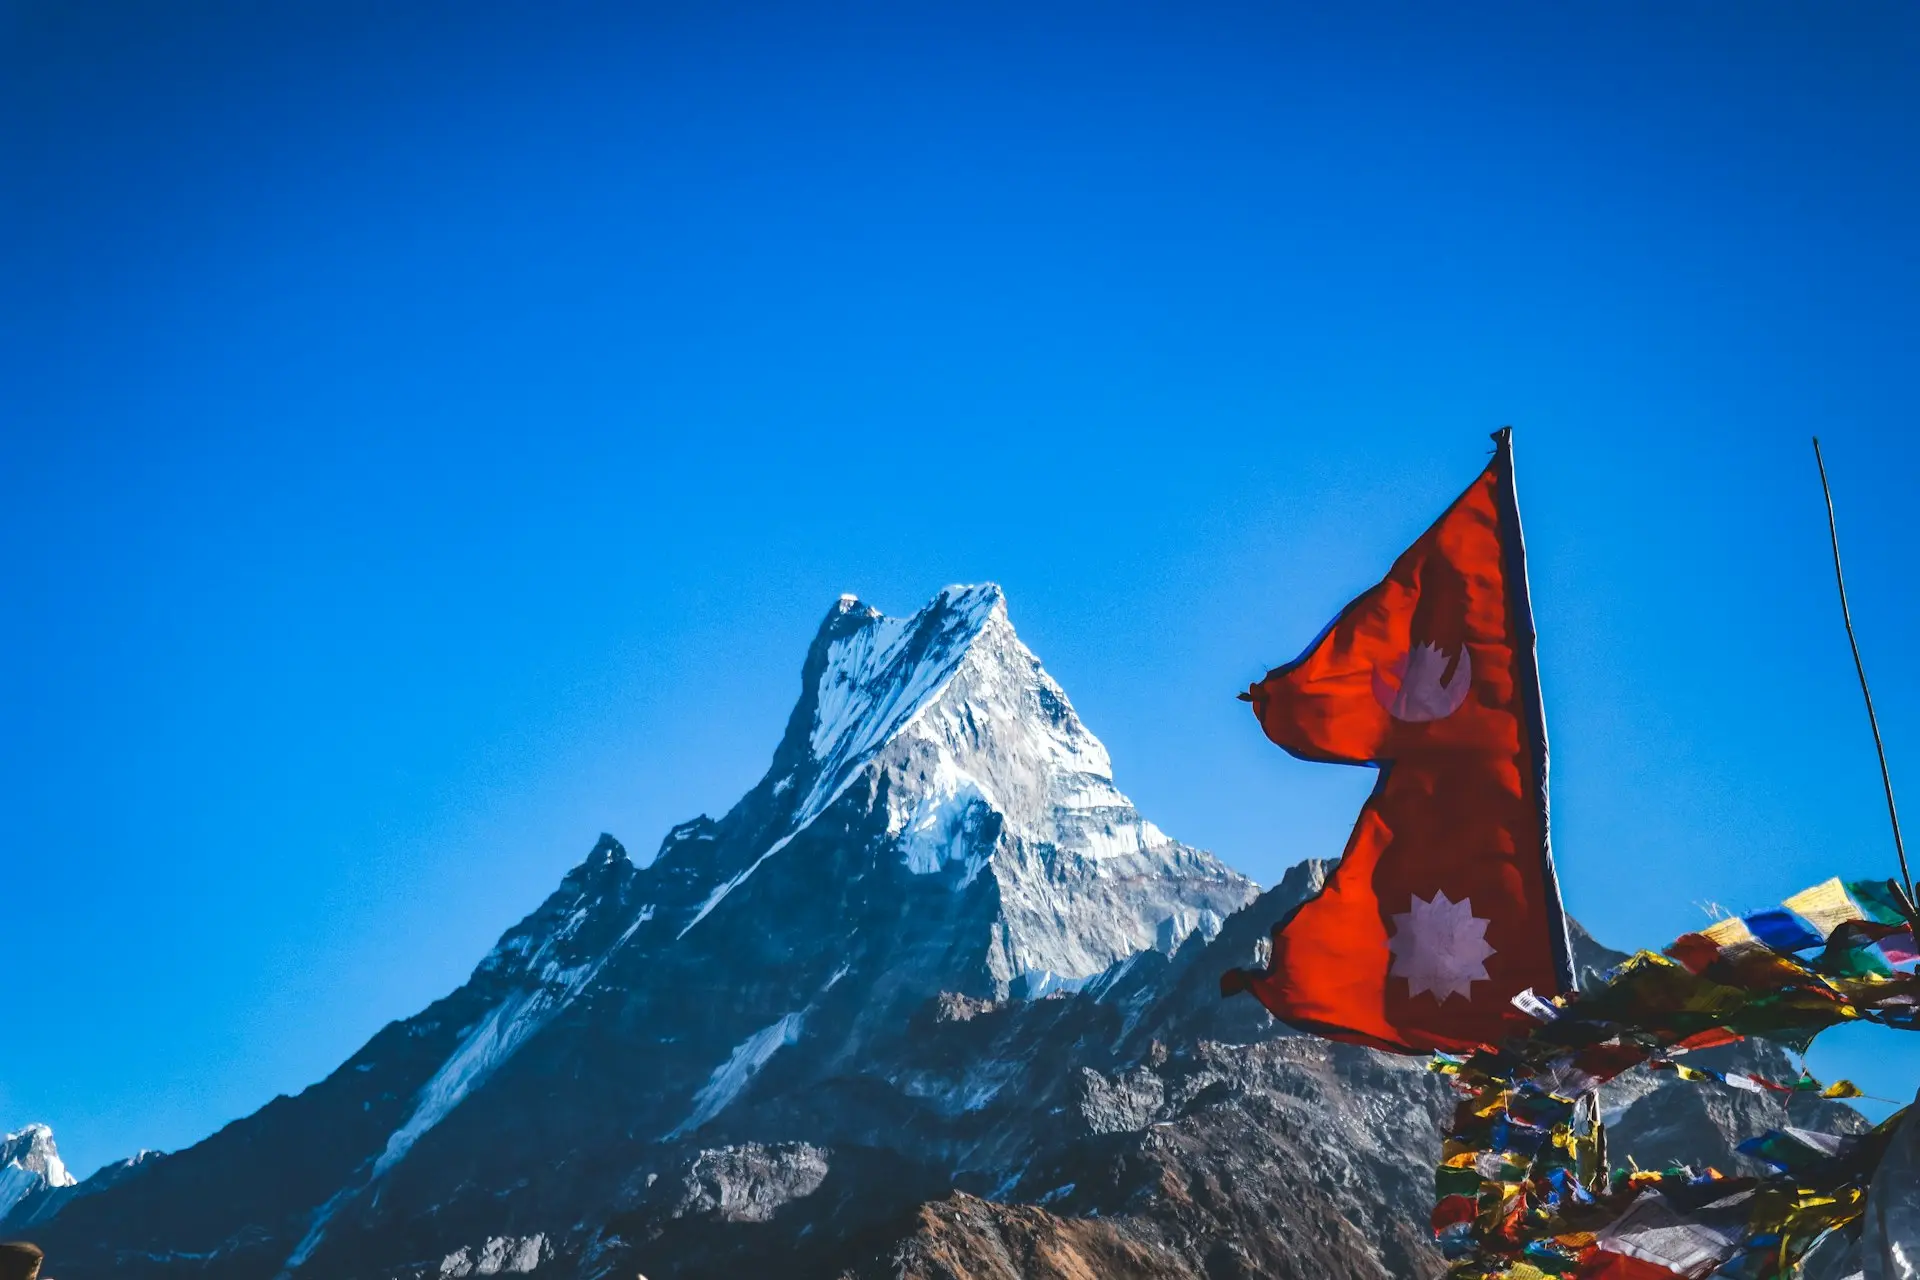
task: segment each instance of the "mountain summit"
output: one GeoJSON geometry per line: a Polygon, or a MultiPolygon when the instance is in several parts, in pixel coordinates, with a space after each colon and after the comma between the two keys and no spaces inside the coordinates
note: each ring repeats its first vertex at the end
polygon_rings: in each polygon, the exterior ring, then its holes
{"type": "Polygon", "coordinates": [[[1195,930],[1216,932],[1223,917],[1252,897],[1252,885],[1209,855],[1172,840],[1140,815],[1115,785],[1108,753],[1076,715],[1065,693],[1014,633],[1000,588],[992,584],[947,588],[911,618],[889,618],[852,596],[841,596],[822,624],[803,667],[802,692],[768,774],[728,819],[754,808],[766,813],[762,852],[712,889],[679,935],[689,932],[758,869],[848,795],[880,826],[869,834],[909,871],[964,893],[982,874],[992,880],[999,908],[983,963],[994,994],[1032,994],[1093,976],[1120,958],[1151,946],[1169,952],[1195,930]]]}
{"type": "Polygon", "coordinates": [[[546,902],[503,936],[459,991],[381,1032],[328,1078],[66,1207],[43,1228],[69,1276],[182,1272],[240,1277],[408,1274],[444,1260],[447,1275],[533,1269],[561,1255],[586,1268],[583,1227],[633,1207],[676,1151],[727,1138],[820,1139],[890,1150],[901,1132],[923,1133],[910,1167],[939,1181],[982,1156],[980,1135],[938,1134],[984,1109],[1013,1077],[990,1072],[935,1086],[926,1071],[902,1069],[901,1049],[938,1001],[1016,1002],[1079,986],[1145,951],[1168,957],[1190,939],[1202,946],[1257,890],[1209,854],[1179,843],[1142,818],[1115,784],[1108,754],[1014,630],[998,586],[949,587],[911,617],[890,618],[848,595],[829,608],[803,664],[800,695],[766,775],[722,818],[699,817],[673,828],[644,869],[606,835],[546,902]]]}
{"type": "Polygon", "coordinates": [[[75,1185],[75,1180],[59,1155],[49,1125],[29,1124],[19,1132],[0,1135],[0,1220],[5,1220],[14,1209],[30,1198],[41,1198],[54,1191],[75,1185]]]}

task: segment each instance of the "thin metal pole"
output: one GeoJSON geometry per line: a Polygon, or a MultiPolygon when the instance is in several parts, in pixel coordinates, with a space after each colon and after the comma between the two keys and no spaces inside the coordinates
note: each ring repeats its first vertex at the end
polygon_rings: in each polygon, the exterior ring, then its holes
{"type": "Polygon", "coordinates": [[[1826,503],[1837,583],[1844,622],[1866,707],[1879,761],[1892,829],[1907,901],[1910,911],[1914,903],[1913,883],[1909,872],[1886,755],[1848,605],[1832,498],[1817,435],[1813,443],[1826,503]]]}

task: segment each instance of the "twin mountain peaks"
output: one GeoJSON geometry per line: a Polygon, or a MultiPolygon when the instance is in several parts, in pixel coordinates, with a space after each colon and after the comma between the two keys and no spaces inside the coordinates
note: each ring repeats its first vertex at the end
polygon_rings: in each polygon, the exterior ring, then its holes
{"type": "MultiPolygon", "coordinates": [[[[1154,1278],[1439,1276],[1423,1224],[1445,1091],[1420,1063],[1292,1035],[1250,1000],[1220,1001],[1218,973],[1257,961],[1269,925],[1320,886],[1324,864],[1303,863],[1270,892],[1147,822],[1115,784],[1108,754],[1012,627],[997,586],[949,587],[911,617],[890,618],[848,595],[831,607],[804,659],[800,696],[765,775],[727,814],[675,826],[645,867],[605,835],[544,903],[504,935],[463,986],[413,1017],[388,1025],[327,1078],[171,1155],[142,1154],[73,1185],[38,1125],[0,1149],[0,1233],[37,1239],[61,1280],[111,1276],[313,1280],[538,1273],[541,1277],[1154,1278]]],[[[1699,1148],[1728,1164],[1731,1117],[1651,1084],[1622,1094],[1615,1144],[1699,1148]]],[[[1586,963],[1612,956],[1581,936],[1586,963]]]]}

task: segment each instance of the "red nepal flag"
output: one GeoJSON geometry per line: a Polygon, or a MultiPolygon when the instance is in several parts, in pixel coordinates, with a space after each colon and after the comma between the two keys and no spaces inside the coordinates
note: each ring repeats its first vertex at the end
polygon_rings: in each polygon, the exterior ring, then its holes
{"type": "Polygon", "coordinates": [[[1349,604],[1299,659],[1268,674],[1245,694],[1271,740],[1302,759],[1379,767],[1380,777],[1324,890],[1274,927],[1266,972],[1232,971],[1222,977],[1223,995],[1249,989],[1278,1019],[1328,1038],[1400,1052],[1465,1049],[1498,1041],[1531,1023],[1511,1002],[1523,990],[1556,995],[1571,988],[1571,956],[1548,839],[1547,756],[1508,429],[1500,430],[1492,462],[1458,500],[1396,561],[1386,579],[1349,604]]]}

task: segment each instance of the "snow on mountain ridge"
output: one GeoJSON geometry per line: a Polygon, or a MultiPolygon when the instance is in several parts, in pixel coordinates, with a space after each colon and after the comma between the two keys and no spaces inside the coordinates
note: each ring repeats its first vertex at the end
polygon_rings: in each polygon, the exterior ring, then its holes
{"type": "Polygon", "coordinates": [[[996,584],[945,587],[928,605],[909,618],[889,618],[849,593],[840,597],[822,628],[822,638],[830,634],[822,673],[803,697],[801,708],[812,707],[805,762],[795,764],[770,786],[771,795],[781,795],[792,787],[796,772],[811,771],[811,784],[794,808],[786,830],[746,867],[716,885],[677,936],[683,938],[768,859],[781,851],[853,786],[875,754],[913,723],[944,691],[983,627],[994,618],[1005,621],[1004,597],[996,584]]]}
{"type": "Polygon", "coordinates": [[[58,1153],[51,1127],[45,1124],[36,1123],[27,1125],[17,1134],[8,1134],[0,1146],[0,1152],[6,1152],[9,1163],[18,1163],[41,1174],[52,1187],[74,1186],[77,1182],[58,1153]],[[25,1142],[24,1150],[15,1151],[15,1144],[21,1140],[25,1142]]]}
{"type": "Polygon", "coordinates": [[[945,587],[930,603],[909,618],[891,618],[849,596],[842,597],[829,624],[858,610],[863,624],[828,643],[826,667],[814,688],[814,720],[808,739],[811,757],[819,763],[819,777],[795,815],[802,826],[840,794],[862,763],[914,722],[942,693],[984,629],[993,621],[1006,622],[1004,597],[997,585],[945,587]]]}
{"type": "MultiPolygon", "coordinates": [[[[370,1176],[377,1180],[404,1156],[421,1135],[436,1125],[537,1031],[564,1009],[588,986],[608,960],[655,912],[651,903],[641,907],[610,947],[581,957],[562,958],[551,953],[574,937],[601,902],[584,899],[573,907],[557,928],[543,938],[518,969],[519,981],[529,985],[510,992],[463,1037],[460,1045],[421,1091],[411,1117],[391,1135],[370,1176]]],[[[521,934],[498,945],[489,960],[527,950],[522,944],[539,935],[521,934]]],[[[605,835],[588,862],[596,856],[625,860],[625,851],[605,835]]]]}
{"type": "Polygon", "coordinates": [[[1250,900],[1256,887],[1203,852],[1178,843],[1140,815],[1114,782],[1110,753],[1077,716],[1065,692],[1015,633],[999,588],[949,587],[904,624],[867,611],[870,622],[854,635],[875,635],[873,647],[831,647],[822,689],[833,679],[871,691],[880,672],[881,696],[867,695],[868,705],[884,707],[884,732],[868,728],[859,736],[877,744],[841,784],[873,772],[884,778],[888,831],[906,868],[919,875],[957,870],[956,888],[964,888],[989,868],[999,890],[1001,911],[993,964],[999,982],[1023,984],[1030,995],[1085,980],[1133,952],[1156,947],[1169,951],[1250,900]],[[1214,882],[1206,903],[1190,901],[1196,883],[1214,882]],[[918,646],[910,638],[925,634],[937,642],[918,646]]]}
{"type": "Polygon", "coordinates": [[[36,1123],[27,1125],[17,1133],[9,1133],[0,1139],[0,1219],[4,1218],[26,1196],[44,1188],[61,1188],[75,1185],[77,1180],[67,1168],[57,1151],[50,1126],[36,1123]]]}
{"type": "Polygon", "coordinates": [[[890,618],[853,595],[842,595],[829,612],[810,654],[801,698],[768,775],[757,788],[781,813],[758,854],[717,876],[677,936],[683,938],[864,779],[885,801],[887,831],[905,868],[923,876],[956,869],[955,889],[967,888],[991,865],[1003,908],[990,963],[997,985],[1047,989],[1089,978],[1133,951],[1177,944],[1208,919],[1223,917],[1252,897],[1256,887],[1206,854],[1173,840],[1141,816],[1113,781],[1110,755],[1075,713],[1067,695],[1015,633],[999,586],[948,586],[908,618],[890,618]],[[1211,884],[1205,904],[1189,900],[1195,884],[1211,884]]]}
{"type": "Polygon", "coordinates": [[[595,846],[539,909],[507,932],[475,969],[474,980],[495,989],[486,1010],[461,1032],[458,1043],[414,1094],[406,1119],[388,1135],[384,1147],[368,1165],[311,1214],[305,1234],[285,1260],[280,1273],[284,1277],[299,1269],[326,1238],[335,1216],[388,1176],[427,1133],[434,1129],[582,993],[611,959],[655,913],[652,902],[635,907],[625,896],[635,871],[621,843],[604,832],[595,846]],[[609,941],[606,936],[617,926],[622,930],[609,941]]]}

